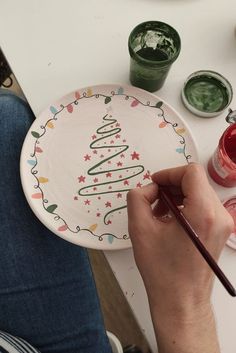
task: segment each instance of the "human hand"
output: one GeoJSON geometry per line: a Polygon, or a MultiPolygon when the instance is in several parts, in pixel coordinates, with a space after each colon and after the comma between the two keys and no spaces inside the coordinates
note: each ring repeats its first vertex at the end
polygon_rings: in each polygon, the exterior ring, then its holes
{"type": "Polygon", "coordinates": [[[185,207],[181,210],[212,256],[217,260],[227,239],[233,228],[233,220],[221,203],[208,181],[204,169],[199,165],[194,163],[187,166],[165,170],[155,173],[152,177],[153,183],[139,189],[130,190],[127,197],[128,207],[129,232],[133,246],[135,259],[146,288],[152,312],[158,311],[158,317],[162,318],[167,315],[184,317],[188,318],[205,310],[209,311],[210,299],[214,276],[212,271],[174,217],[167,219],[159,217],[163,214],[163,207],[161,203],[153,208],[151,206],[158,198],[158,185],[166,185],[179,190],[177,199],[185,207]]]}

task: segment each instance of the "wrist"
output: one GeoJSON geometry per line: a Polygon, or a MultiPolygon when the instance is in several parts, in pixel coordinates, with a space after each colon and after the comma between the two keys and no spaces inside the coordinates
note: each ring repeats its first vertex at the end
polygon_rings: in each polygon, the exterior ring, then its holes
{"type": "Polygon", "coordinates": [[[168,296],[164,299],[152,301],[149,300],[152,316],[154,316],[157,323],[161,321],[162,323],[169,320],[173,321],[177,323],[188,324],[194,322],[208,319],[212,317],[213,313],[210,298],[202,298],[188,297],[183,295],[181,299],[176,297],[169,300],[168,296]]]}
{"type": "Polygon", "coordinates": [[[219,353],[220,351],[216,332],[215,319],[210,301],[208,304],[200,305],[200,307],[188,307],[183,310],[173,310],[170,312],[156,312],[152,309],[152,319],[157,340],[158,350],[161,353],[187,353],[191,352],[198,353],[219,353]]]}
{"type": "Polygon", "coordinates": [[[158,306],[155,310],[155,307],[151,309],[152,316],[154,317],[157,324],[161,323],[162,324],[166,322],[168,325],[170,320],[173,324],[180,325],[191,325],[194,323],[209,320],[214,317],[211,302],[197,303],[193,305],[186,302],[186,304],[181,306],[179,305],[177,306],[173,305],[168,307],[164,306],[160,309],[158,306]]]}

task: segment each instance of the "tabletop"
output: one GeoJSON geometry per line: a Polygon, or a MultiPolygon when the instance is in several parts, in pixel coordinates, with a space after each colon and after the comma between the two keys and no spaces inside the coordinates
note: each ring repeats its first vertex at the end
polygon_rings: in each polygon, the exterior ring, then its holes
{"type": "MultiPolygon", "coordinates": [[[[127,43],[129,33],[139,23],[149,20],[158,20],[168,23],[176,28],[181,37],[182,45],[180,56],[173,65],[163,88],[156,93],[162,99],[166,101],[178,111],[189,127],[197,143],[200,161],[205,166],[215,148],[222,133],[227,126],[225,119],[227,112],[215,118],[207,119],[197,117],[185,109],[181,101],[180,93],[187,76],[196,70],[207,69],[219,72],[228,79],[236,91],[236,40],[235,36],[236,16],[236,0],[215,1],[211,0],[96,0],[78,1],[74,0],[60,1],[33,0],[9,1],[0,0],[0,45],[30,105],[36,116],[49,104],[67,93],[80,88],[98,84],[108,83],[129,84],[129,57],[127,43]]],[[[134,262],[132,249],[106,252],[106,256],[133,311],[154,352],[157,350],[145,292],[141,279],[134,262]]],[[[234,337],[234,322],[236,314],[236,301],[230,297],[216,279],[213,294],[213,301],[222,353],[234,353],[236,349],[236,341],[234,337]]],[[[220,265],[232,282],[236,284],[236,252],[226,246],[220,260],[220,265]]],[[[231,195],[236,194],[236,188],[226,188],[219,186],[210,180],[214,188],[222,200],[231,195]]],[[[231,104],[232,109],[236,109],[236,98],[234,97],[231,104]]]]}

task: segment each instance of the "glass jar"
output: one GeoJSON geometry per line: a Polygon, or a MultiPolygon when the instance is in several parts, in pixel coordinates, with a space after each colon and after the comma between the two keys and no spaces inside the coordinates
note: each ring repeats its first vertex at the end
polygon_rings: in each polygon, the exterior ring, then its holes
{"type": "Polygon", "coordinates": [[[130,34],[128,42],[130,57],[130,81],[132,85],[139,87],[151,92],[156,91],[162,87],[172,64],[176,60],[179,55],[181,47],[181,41],[179,35],[175,29],[169,25],[165,23],[157,21],[149,21],[140,24],[134,28],[130,34]]]}

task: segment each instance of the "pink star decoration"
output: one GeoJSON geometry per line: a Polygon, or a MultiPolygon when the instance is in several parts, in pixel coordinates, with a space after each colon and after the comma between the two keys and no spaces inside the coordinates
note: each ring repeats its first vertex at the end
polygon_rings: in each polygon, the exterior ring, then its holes
{"type": "Polygon", "coordinates": [[[148,179],[152,178],[151,177],[149,172],[148,171],[145,175],[144,173],[143,180],[148,179]]]}
{"type": "Polygon", "coordinates": [[[87,161],[91,159],[91,156],[87,154],[84,156],[84,160],[87,161]]]}
{"type": "Polygon", "coordinates": [[[79,183],[83,182],[84,183],[86,178],[85,177],[81,175],[81,176],[78,177],[78,179],[79,183]]]}
{"type": "Polygon", "coordinates": [[[133,161],[135,159],[138,160],[139,160],[139,154],[138,153],[134,151],[131,155],[133,161]]]}

